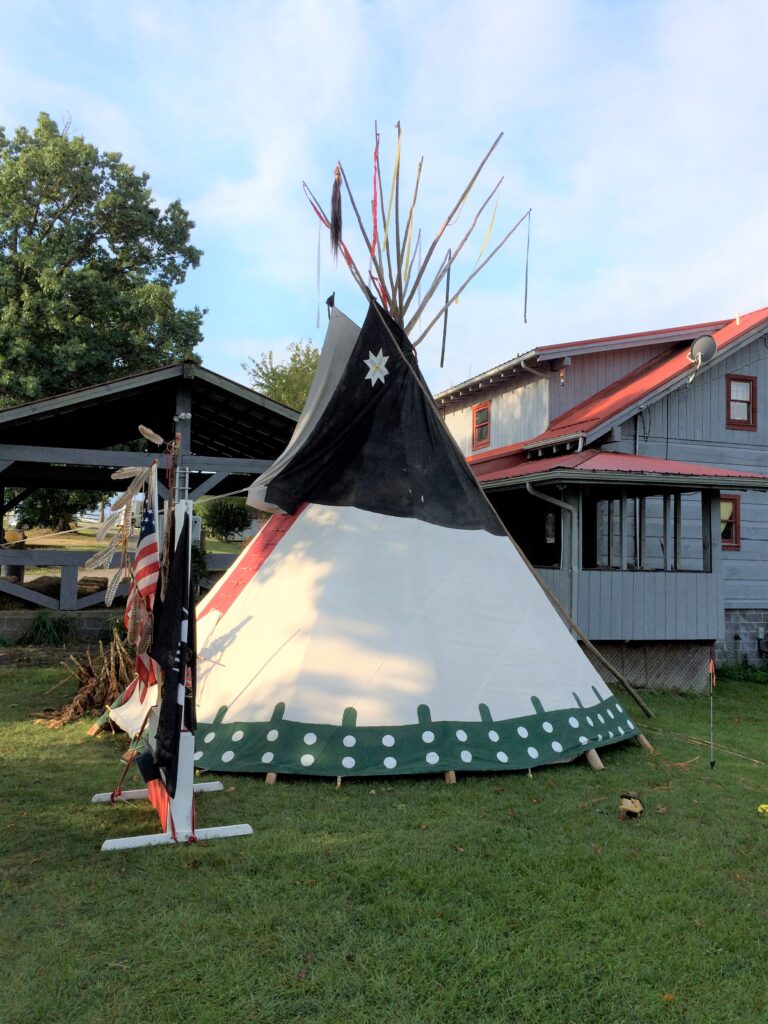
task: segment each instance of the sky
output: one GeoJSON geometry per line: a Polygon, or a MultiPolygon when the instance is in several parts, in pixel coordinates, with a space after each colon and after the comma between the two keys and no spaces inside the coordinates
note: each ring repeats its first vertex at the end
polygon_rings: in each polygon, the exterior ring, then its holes
{"type": "MultiPolygon", "coordinates": [[[[341,159],[364,217],[370,218],[374,124],[379,125],[385,194],[391,180],[398,120],[402,126],[402,189],[409,196],[419,157],[425,157],[415,224],[431,241],[496,135],[505,133],[454,225],[442,237],[436,260],[459,242],[489,191],[504,177],[487,253],[528,209],[532,208],[527,324],[522,316],[526,239],[524,224],[450,309],[444,369],[439,369],[441,326],[434,329],[419,348],[420,366],[436,391],[539,345],[720,319],[768,305],[768,7],[764,0],[505,0],[248,0],[168,0],[115,2],[0,0],[0,122],[8,132],[33,124],[41,109],[102,150],[116,150],[139,171],[147,172],[158,206],[179,198],[196,224],[192,240],[205,254],[178,293],[179,306],[206,308],[202,362],[213,371],[247,382],[241,362],[271,349],[279,360],[293,340],[322,341],[326,316],[317,304],[333,291],[340,309],[361,323],[366,305],[342,261],[335,264],[323,233],[317,289],[318,223],[301,190],[304,180],[327,207],[335,164],[341,159]]],[[[489,229],[491,202],[453,271],[454,283],[471,273],[489,229]]],[[[344,209],[345,239],[363,267],[367,264],[348,203],[344,209]]]]}

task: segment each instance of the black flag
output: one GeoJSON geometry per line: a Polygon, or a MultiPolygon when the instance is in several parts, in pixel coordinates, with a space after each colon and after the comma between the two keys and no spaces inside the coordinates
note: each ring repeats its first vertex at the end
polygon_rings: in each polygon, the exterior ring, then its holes
{"type": "Polygon", "coordinates": [[[194,605],[190,567],[190,518],[187,513],[170,565],[166,592],[160,608],[155,614],[155,631],[150,654],[164,671],[158,725],[155,738],[155,762],[163,771],[166,787],[171,798],[175,795],[178,766],[180,735],[183,728],[195,732],[196,665],[194,605]]]}

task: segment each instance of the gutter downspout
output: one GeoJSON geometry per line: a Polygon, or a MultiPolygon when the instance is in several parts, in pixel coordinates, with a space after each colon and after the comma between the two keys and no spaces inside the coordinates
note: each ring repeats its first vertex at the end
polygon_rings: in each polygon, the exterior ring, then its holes
{"type": "Polygon", "coordinates": [[[577,536],[578,518],[576,508],[535,488],[530,482],[526,482],[526,489],[529,494],[543,501],[556,506],[568,512],[571,517],[571,527],[569,551],[570,557],[570,588],[571,592],[569,613],[572,620],[576,623],[578,610],[578,579],[577,536]]]}
{"type": "Polygon", "coordinates": [[[531,373],[532,374],[546,379],[548,376],[548,374],[540,370],[527,365],[525,359],[521,359],[519,364],[523,370],[531,373]]]}

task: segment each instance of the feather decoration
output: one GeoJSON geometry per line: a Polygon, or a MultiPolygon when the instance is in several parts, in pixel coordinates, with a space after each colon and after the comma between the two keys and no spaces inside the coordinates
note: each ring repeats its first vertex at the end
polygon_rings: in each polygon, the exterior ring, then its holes
{"type": "Polygon", "coordinates": [[[90,557],[84,564],[84,568],[90,569],[103,568],[109,565],[116,550],[122,539],[121,534],[117,534],[107,546],[90,557]]]}
{"type": "Polygon", "coordinates": [[[342,218],[341,195],[341,167],[337,164],[334,173],[334,181],[332,189],[331,204],[330,231],[331,248],[335,259],[337,259],[342,240],[342,218]]]}
{"type": "Polygon", "coordinates": [[[141,626],[141,599],[134,599],[131,610],[129,625],[127,632],[127,639],[129,643],[135,646],[137,645],[142,635],[141,626]]]}
{"type": "Polygon", "coordinates": [[[105,519],[103,523],[99,527],[97,531],[96,538],[98,540],[103,540],[106,535],[112,527],[116,525],[121,518],[122,514],[122,510],[111,512],[105,519]]]}
{"type": "Polygon", "coordinates": [[[121,567],[115,571],[108,585],[104,602],[106,607],[111,607],[117,593],[118,588],[123,581],[129,577],[125,567],[121,567]]]}
{"type": "Polygon", "coordinates": [[[138,428],[140,434],[148,440],[157,445],[165,445],[166,443],[164,439],[158,434],[149,428],[143,425],[139,425],[138,428]]]}
{"type": "Polygon", "coordinates": [[[111,475],[112,480],[126,479],[134,477],[142,472],[143,467],[123,467],[114,471],[111,475]]]}
{"type": "Polygon", "coordinates": [[[139,636],[136,646],[137,655],[142,655],[147,653],[152,643],[153,635],[153,624],[151,612],[150,611],[145,627],[139,636]]]}

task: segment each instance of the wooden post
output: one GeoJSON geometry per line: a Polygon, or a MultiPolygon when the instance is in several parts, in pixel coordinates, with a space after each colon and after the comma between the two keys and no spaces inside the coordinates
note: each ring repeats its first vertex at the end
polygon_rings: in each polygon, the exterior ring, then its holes
{"type": "Polygon", "coordinates": [[[654,750],[653,746],[643,734],[638,734],[635,738],[639,746],[643,749],[649,752],[653,752],[654,750]]]}
{"type": "Polygon", "coordinates": [[[585,756],[588,763],[592,769],[597,771],[604,770],[604,765],[597,752],[595,749],[591,749],[586,752],[585,756]]]}
{"type": "Polygon", "coordinates": [[[681,571],[682,565],[682,539],[681,534],[682,530],[681,517],[681,500],[682,496],[680,492],[674,493],[674,571],[681,571]]]}
{"type": "Polygon", "coordinates": [[[448,770],[444,772],[444,778],[445,784],[449,785],[456,784],[456,774],[454,770],[448,770]]]}
{"type": "Polygon", "coordinates": [[[664,572],[668,571],[670,567],[669,523],[670,517],[670,495],[666,492],[663,496],[663,544],[664,566],[664,572]]]}
{"type": "Polygon", "coordinates": [[[273,772],[268,772],[265,777],[265,785],[274,785],[277,780],[277,774],[273,772]]]}

